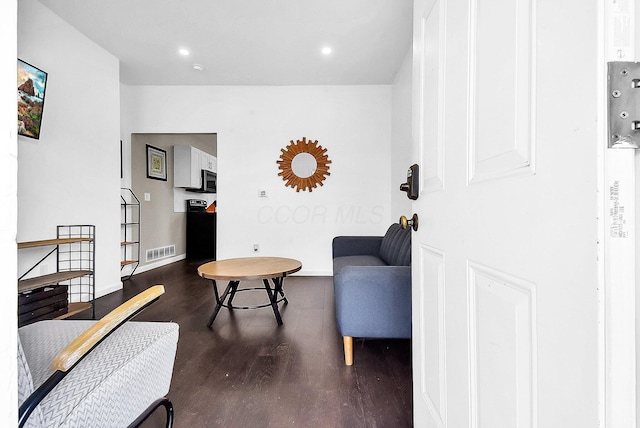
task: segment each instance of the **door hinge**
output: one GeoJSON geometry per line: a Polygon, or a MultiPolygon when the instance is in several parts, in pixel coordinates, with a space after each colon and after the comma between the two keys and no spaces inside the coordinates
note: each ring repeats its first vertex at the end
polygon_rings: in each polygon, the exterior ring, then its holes
{"type": "Polygon", "coordinates": [[[608,63],[608,128],[609,134],[608,147],[617,149],[622,148],[640,149],[640,62],[627,62],[617,61],[608,63]]]}

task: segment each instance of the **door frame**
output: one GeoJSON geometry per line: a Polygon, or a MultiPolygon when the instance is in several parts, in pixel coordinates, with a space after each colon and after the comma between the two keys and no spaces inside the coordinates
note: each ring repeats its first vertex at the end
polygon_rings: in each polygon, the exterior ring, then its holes
{"type": "Polygon", "coordinates": [[[635,253],[636,249],[635,194],[636,173],[635,168],[635,149],[608,149],[607,108],[608,101],[607,84],[607,61],[638,61],[635,32],[638,27],[634,1],[622,2],[615,0],[608,0],[597,4],[599,9],[598,36],[598,79],[597,92],[599,109],[598,120],[598,217],[598,242],[599,352],[599,400],[600,426],[607,428],[636,426],[636,330],[635,253]],[[611,210],[625,207],[623,216],[626,222],[622,226],[620,215],[615,217],[611,210]]]}

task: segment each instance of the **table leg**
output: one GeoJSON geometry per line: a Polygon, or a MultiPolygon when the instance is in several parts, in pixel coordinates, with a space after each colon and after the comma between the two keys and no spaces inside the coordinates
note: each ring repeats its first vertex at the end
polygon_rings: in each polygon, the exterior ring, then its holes
{"type": "Polygon", "coordinates": [[[278,308],[277,303],[277,291],[274,286],[273,292],[267,279],[263,279],[263,282],[274,312],[278,326],[283,324],[278,308]]]}
{"type": "Polygon", "coordinates": [[[273,278],[272,280],[274,284],[274,287],[276,298],[278,293],[284,298],[284,303],[288,305],[288,301],[284,293],[283,288],[284,278],[286,277],[279,277],[277,278],[273,278]]]}
{"type": "Polygon", "coordinates": [[[218,292],[217,287],[216,281],[214,280],[212,280],[214,295],[216,303],[217,304],[221,303],[218,292]]]}
{"type": "MultiPolygon", "coordinates": [[[[210,327],[214,321],[221,307],[229,292],[233,285],[234,281],[229,282],[221,298],[218,294],[217,285],[215,280],[212,280],[214,292],[214,294],[216,301],[216,306],[208,322],[207,326],[210,327]]],[[[236,284],[237,287],[237,281],[236,284]]]]}
{"type": "Polygon", "coordinates": [[[234,298],[240,281],[232,281],[230,282],[231,286],[231,293],[227,304],[228,304],[229,309],[233,310],[232,303],[232,302],[234,298]]]}

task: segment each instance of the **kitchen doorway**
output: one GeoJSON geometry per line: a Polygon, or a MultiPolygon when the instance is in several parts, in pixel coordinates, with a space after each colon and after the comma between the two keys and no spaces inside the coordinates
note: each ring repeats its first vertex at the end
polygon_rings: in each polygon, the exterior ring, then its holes
{"type": "Polygon", "coordinates": [[[125,173],[121,185],[132,189],[141,202],[140,247],[141,261],[136,273],[145,271],[186,258],[186,201],[194,198],[206,200],[208,205],[216,201],[217,194],[207,194],[195,193],[174,187],[174,165],[173,146],[190,146],[217,158],[217,133],[133,133],[131,137],[131,143],[129,156],[130,166],[129,174],[125,173]],[[153,179],[147,176],[147,145],[166,152],[166,180],[153,179]],[[162,251],[172,247],[172,251],[162,251]]]}

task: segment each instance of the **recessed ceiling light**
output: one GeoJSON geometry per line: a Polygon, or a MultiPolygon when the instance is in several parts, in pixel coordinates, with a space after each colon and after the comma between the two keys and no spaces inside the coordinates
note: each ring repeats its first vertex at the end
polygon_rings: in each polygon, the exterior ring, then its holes
{"type": "Polygon", "coordinates": [[[203,65],[199,64],[194,64],[193,67],[194,70],[199,71],[204,71],[205,69],[205,67],[203,65]]]}
{"type": "Polygon", "coordinates": [[[326,46],[322,48],[322,52],[324,55],[328,55],[331,54],[332,50],[330,47],[326,46]]]}
{"type": "Polygon", "coordinates": [[[183,48],[181,48],[180,50],[179,48],[179,53],[184,56],[188,56],[189,55],[189,51],[187,49],[183,48]]]}

